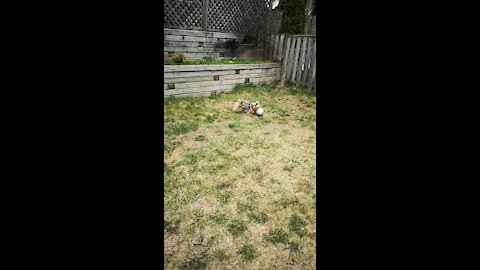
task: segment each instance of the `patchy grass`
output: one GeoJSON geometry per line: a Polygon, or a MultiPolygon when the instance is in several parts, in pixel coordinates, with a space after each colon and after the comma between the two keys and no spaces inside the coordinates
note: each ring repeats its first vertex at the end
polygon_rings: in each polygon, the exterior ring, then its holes
{"type": "Polygon", "coordinates": [[[316,141],[316,97],[314,93],[287,83],[285,87],[246,84],[238,85],[232,92],[211,97],[165,99],[164,109],[164,240],[164,269],[315,269],[316,213],[315,169],[316,141]],[[262,117],[231,112],[231,108],[237,99],[259,101],[265,111],[262,117]]]}
{"type": "Polygon", "coordinates": [[[244,245],[239,251],[238,253],[242,256],[242,258],[248,261],[249,261],[253,260],[256,256],[256,252],[255,248],[251,245],[244,245]]]}

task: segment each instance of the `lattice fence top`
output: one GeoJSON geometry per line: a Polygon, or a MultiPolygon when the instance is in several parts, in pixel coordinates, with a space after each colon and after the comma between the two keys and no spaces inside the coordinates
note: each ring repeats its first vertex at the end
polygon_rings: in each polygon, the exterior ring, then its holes
{"type": "MultiPolygon", "coordinates": [[[[265,33],[268,21],[271,11],[271,4],[272,0],[208,0],[206,12],[206,30],[211,31],[230,33],[239,33],[251,35],[257,35],[265,33]]],[[[185,29],[193,29],[197,30],[204,29],[204,0],[164,0],[164,23],[166,28],[185,29]]]]}

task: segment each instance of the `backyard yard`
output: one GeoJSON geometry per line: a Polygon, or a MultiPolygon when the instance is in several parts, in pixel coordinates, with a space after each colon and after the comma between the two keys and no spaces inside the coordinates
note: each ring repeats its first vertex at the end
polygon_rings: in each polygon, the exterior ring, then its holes
{"type": "Polygon", "coordinates": [[[232,92],[208,97],[165,98],[164,115],[164,269],[315,269],[316,253],[316,105],[315,93],[288,83],[284,86],[277,86],[244,84],[236,86],[232,92]],[[232,106],[237,99],[247,100],[252,102],[259,101],[265,112],[263,116],[232,112],[232,106]]]}

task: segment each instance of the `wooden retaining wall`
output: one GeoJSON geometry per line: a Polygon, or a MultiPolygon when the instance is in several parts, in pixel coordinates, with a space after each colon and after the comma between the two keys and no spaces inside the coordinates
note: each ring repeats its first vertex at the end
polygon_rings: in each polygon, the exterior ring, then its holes
{"type": "Polygon", "coordinates": [[[175,96],[205,96],[214,95],[223,92],[230,92],[236,84],[247,83],[252,83],[256,84],[263,83],[272,84],[278,82],[280,78],[281,71],[279,62],[269,64],[242,64],[220,65],[164,65],[164,97],[175,96]]]}
{"type": "Polygon", "coordinates": [[[184,54],[186,58],[192,60],[201,59],[206,56],[214,58],[225,58],[234,57],[244,59],[260,59],[263,55],[263,48],[257,47],[256,42],[253,37],[247,36],[243,34],[228,33],[210,32],[191,30],[170,29],[164,28],[164,57],[167,58],[175,52],[184,54]]]}
{"type": "Polygon", "coordinates": [[[282,66],[281,76],[282,80],[289,80],[298,85],[301,85],[313,90],[316,88],[316,35],[287,35],[279,34],[277,35],[270,35],[267,41],[266,54],[266,58],[275,61],[281,62],[282,66]]]}

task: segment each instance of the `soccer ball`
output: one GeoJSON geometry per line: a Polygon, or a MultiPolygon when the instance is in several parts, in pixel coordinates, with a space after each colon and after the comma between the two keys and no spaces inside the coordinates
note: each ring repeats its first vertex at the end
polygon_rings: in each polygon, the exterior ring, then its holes
{"type": "Polygon", "coordinates": [[[264,111],[263,108],[259,108],[256,112],[257,115],[260,116],[262,115],[264,111]]]}

